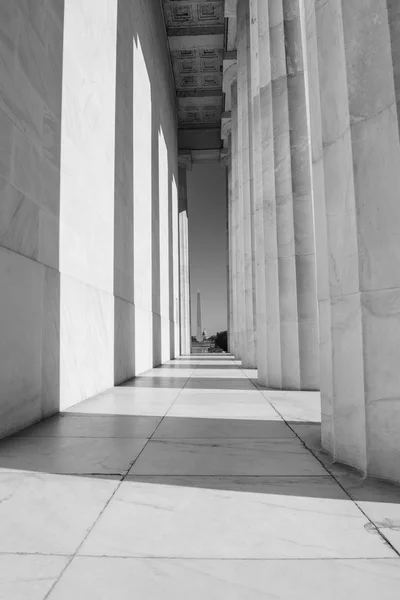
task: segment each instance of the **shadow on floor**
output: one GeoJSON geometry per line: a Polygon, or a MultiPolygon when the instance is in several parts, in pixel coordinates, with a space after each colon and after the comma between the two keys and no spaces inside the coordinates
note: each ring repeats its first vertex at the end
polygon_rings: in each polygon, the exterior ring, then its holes
{"type": "Polygon", "coordinates": [[[353,469],[333,463],[332,458],[321,449],[319,425],[314,423],[285,422],[263,418],[214,418],[162,416],[143,416],[79,413],[63,413],[44,421],[0,442],[0,474],[15,471],[69,475],[84,477],[128,479],[156,484],[274,495],[340,499],[385,503],[400,504],[400,486],[372,479],[365,479],[353,469]]]}

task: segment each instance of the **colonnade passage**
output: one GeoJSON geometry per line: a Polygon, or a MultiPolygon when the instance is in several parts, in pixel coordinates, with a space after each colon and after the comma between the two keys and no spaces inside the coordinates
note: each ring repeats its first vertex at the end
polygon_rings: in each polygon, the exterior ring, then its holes
{"type": "Polygon", "coordinates": [[[0,597],[6,600],[110,600],[187,600],[292,600],[296,598],[314,600],[395,600],[400,585],[399,486],[375,480],[364,481],[359,474],[336,464],[320,449],[319,392],[289,392],[262,390],[256,383],[257,372],[243,368],[229,355],[187,355],[169,362],[117,387],[111,389],[0,442],[0,597]]]}
{"type": "Polygon", "coordinates": [[[258,367],[259,382],[271,390],[320,390],[322,402],[322,445],[338,461],[355,467],[365,474],[400,481],[400,184],[399,103],[400,2],[348,0],[232,0],[225,3],[229,39],[234,39],[224,62],[225,111],[222,129],[229,175],[229,245],[230,351],[248,368],[258,367]]]}

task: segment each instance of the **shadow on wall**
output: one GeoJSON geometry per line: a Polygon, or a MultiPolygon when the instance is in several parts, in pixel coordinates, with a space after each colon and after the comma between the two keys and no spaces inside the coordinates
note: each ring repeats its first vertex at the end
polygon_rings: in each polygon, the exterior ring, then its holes
{"type": "Polygon", "coordinates": [[[17,0],[0,3],[0,49],[2,65],[0,72],[0,293],[0,437],[8,434],[56,412],[59,408],[60,388],[60,279],[59,275],[61,106],[63,65],[64,2],[30,3],[17,0]]]}
{"type": "Polygon", "coordinates": [[[166,79],[170,74],[168,58],[153,41],[159,38],[164,26],[158,2],[132,2],[128,0],[118,0],[118,13],[116,107],[115,206],[114,269],[115,315],[114,367],[115,383],[120,383],[174,356],[179,317],[174,308],[178,301],[177,212],[176,204],[177,148],[173,90],[166,79]],[[147,31],[142,32],[143,15],[150,11],[153,15],[146,22],[147,31]]]}
{"type": "Polygon", "coordinates": [[[169,212],[174,203],[177,174],[177,144],[175,102],[160,3],[156,0],[120,0],[115,4],[105,0],[51,0],[45,2],[0,2],[0,52],[6,68],[0,71],[0,132],[0,281],[0,438],[130,378],[173,356],[178,325],[174,308],[178,295],[175,275],[178,259],[173,248],[175,218],[169,212]]]}

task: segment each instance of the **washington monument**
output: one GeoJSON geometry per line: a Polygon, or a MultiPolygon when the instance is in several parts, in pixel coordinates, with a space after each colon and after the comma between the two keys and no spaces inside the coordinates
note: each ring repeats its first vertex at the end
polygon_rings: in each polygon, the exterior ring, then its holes
{"type": "Polygon", "coordinates": [[[199,342],[202,341],[202,325],[201,304],[201,296],[200,291],[198,288],[197,297],[197,339],[199,342]]]}

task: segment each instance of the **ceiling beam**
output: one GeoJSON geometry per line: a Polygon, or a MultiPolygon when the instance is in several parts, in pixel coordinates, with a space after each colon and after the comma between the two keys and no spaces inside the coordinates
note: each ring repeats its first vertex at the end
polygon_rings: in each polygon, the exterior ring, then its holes
{"type": "Polygon", "coordinates": [[[174,28],[167,28],[167,34],[169,37],[186,36],[216,35],[223,35],[225,31],[224,25],[215,25],[217,26],[202,27],[174,28]]]}
{"type": "Polygon", "coordinates": [[[224,94],[221,90],[217,89],[211,89],[209,90],[193,90],[187,91],[177,90],[176,94],[178,98],[194,97],[198,98],[205,97],[220,97],[224,94]]]}

